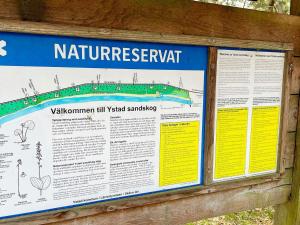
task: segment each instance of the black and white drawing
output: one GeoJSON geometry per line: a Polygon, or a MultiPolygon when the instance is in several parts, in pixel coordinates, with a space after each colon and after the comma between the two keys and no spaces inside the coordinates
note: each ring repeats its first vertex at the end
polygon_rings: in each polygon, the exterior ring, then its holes
{"type": "Polygon", "coordinates": [[[29,130],[33,130],[35,128],[35,124],[34,121],[30,120],[28,120],[20,124],[21,128],[22,129],[17,129],[14,131],[14,135],[18,137],[19,139],[18,143],[25,143],[27,140],[27,135],[29,130]]]}
{"type": "Polygon", "coordinates": [[[26,176],[25,172],[20,173],[20,171],[22,164],[22,160],[20,159],[18,159],[17,162],[18,177],[17,181],[18,189],[18,196],[23,199],[26,198],[27,194],[21,194],[20,189],[20,178],[24,178],[26,176]]]}
{"type": "Polygon", "coordinates": [[[41,176],[41,170],[42,166],[41,162],[42,160],[42,156],[41,151],[42,151],[41,147],[42,145],[39,141],[36,145],[36,157],[38,161],[37,163],[38,165],[38,177],[31,177],[30,180],[31,183],[33,187],[34,187],[40,191],[40,196],[42,196],[42,191],[48,189],[51,183],[51,178],[49,175],[43,176],[41,176]]]}

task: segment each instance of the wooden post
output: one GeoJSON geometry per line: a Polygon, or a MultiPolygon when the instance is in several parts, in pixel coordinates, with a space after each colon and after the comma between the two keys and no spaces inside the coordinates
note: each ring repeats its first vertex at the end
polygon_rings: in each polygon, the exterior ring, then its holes
{"type": "Polygon", "coordinates": [[[300,16],[300,1],[298,0],[291,0],[290,14],[292,15],[299,16],[300,16]]]}
{"type": "MultiPolygon", "coordinates": [[[[292,191],[290,196],[290,200],[287,203],[275,206],[276,212],[275,211],[274,225],[300,225],[300,109],[298,112],[298,118],[296,136],[296,147],[294,157],[294,163],[292,183],[292,191]]],[[[300,68],[296,66],[293,75],[297,73],[297,77],[296,81],[299,81],[300,68]]],[[[297,94],[293,94],[292,96],[299,97],[299,89],[294,88],[294,91],[297,90],[297,94]]],[[[295,57],[295,64],[298,65],[298,62],[300,62],[300,57],[295,57]]],[[[299,104],[300,102],[298,102],[298,106],[299,104]]]]}
{"type": "Polygon", "coordinates": [[[300,124],[299,117],[300,119],[300,114],[299,112],[298,118],[298,122],[296,138],[295,162],[294,164],[293,175],[292,192],[290,197],[290,201],[286,203],[281,205],[275,206],[276,211],[275,213],[274,224],[277,225],[296,225],[300,224],[300,134],[299,130],[300,128],[300,124]]]}

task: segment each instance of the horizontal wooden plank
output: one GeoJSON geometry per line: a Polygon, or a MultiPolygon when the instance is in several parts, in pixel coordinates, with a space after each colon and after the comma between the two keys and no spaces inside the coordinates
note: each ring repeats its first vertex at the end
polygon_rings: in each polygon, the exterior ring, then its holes
{"type": "MultiPolygon", "coordinates": [[[[205,4],[188,0],[168,0],[164,1],[138,0],[125,0],[121,1],[115,0],[88,0],[84,1],[76,0],[58,0],[38,1],[30,0],[26,1],[8,0],[0,0],[1,5],[0,14],[0,18],[6,19],[40,21],[51,23],[55,23],[77,25],[102,28],[129,30],[170,34],[181,34],[197,36],[208,36],[222,38],[244,39],[290,43],[295,43],[296,51],[300,53],[300,17],[247,10],[211,4],[205,4]]],[[[219,39],[212,39],[211,43],[212,45],[219,39]]]]}
{"type": "Polygon", "coordinates": [[[289,103],[289,107],[288,124],[288,131],[291,132],[296,131],[297,127],[298,109],[298,105],[299,95],[290,95],[289,103]]]}
{"type": "Polygon", "coordinates": [[[286,185],[277,187],[273,187],[271,183],[252,187],[235,189],[224,193],[217,193],[179,200],[171,201],[161,204],[157,204],[109,213],[62,222],[51,224],[54,225],[80,225],[84,224],[95,225],[124,225],[122,224],[131,225],[152,225],[163,225],[167,224],[178,225],[194,221],[205,218],[217,216],[232,212],[236,212],[249,209],[265,207],[283,203],[287,201],[290,193],[291,187],[290,185],[286,185]]]}
{"type": "Polygon", "coordinates": [[[250,179],[242,181],[237,181],[229,183],[223,184],[217,184],[205,187],[187,190],[185,191],[173,191],[163,194],[149,195],[132,199],[122,200],[104,203],[102,203],[92,206],[76,208],[59,212],[42,214],[20,218],[1,221],[0,220],[0,224],[13,225],[34,225],[47,224],[51,222],[56,222],[84,217],[93,215],[134,208],[152,205],[155,204],[164,204],[165,202],[178,200],[183,199],[192,198],[208,194],[217,193],[226,193],[227,191],[234,190],[240,188],[250,189],[259,185],[272,184],[272,187],[276,187],[283,186],[291,184],[292,170],[288,168],[283,175],[279,177],[267,178],[262,178],[250,179]]]}
{"type": "Polygon", "coordinates": [[[284,50],[291,50],[293,47],[291,43],[269,42],[263,41],[243,40],[223,38],[216,38],[203,36],[181,35],[164,34],[147,32],[132,31],[109,29],[93,28],[77,26],[63,25],[56,25],[44,23],[30,22],[20,22],[5,20],[0,20],[0,31],[32,33],[39,34],[46,34],[83,37],[96,38],[121,40],[140,41],[155,42],[166,43],[173,43],[177,44],[182,43],[195,45],[216,46],[247,48],[265,49],[284,50]]]}
{"type": "Polygon", "coordinates": [[[293,62],[293,71],[292,76],[290,80],[290,94],[300,94],[300,57],[294,57],[293,62]]]}

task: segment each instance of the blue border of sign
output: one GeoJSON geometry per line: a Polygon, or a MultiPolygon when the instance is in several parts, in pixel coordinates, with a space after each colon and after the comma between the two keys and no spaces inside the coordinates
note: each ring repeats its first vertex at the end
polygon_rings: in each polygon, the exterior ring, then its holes
{"type": "MultiPolygon", "coordinates": [[[[0,35],[0,40],[5,40],[5,44],[0,42],[0,50],[5,49],[7,53],[4,58],[0,53],[0,65],[13,66],[65,67],[91,68],[132,69],[186,70],[202,70],[207,69],[208,47],[184,44],[171,44],[159,43],[116,40],[64,36],[62,36],[15,33],[1,32],[0,35]],[[132,60],[126,61],[122,58],[123,52],[121,50],[121,60],[112,59],[113,48],[129,49],[129,58],[134,58],[134,53],[131,51],[138,48],[140,56],[143,49],[149,50],[151,49],[164,51],[173,50],[177,50],[181,51],[179,63],[164,62],[159,60],[156,62],[143,61],[141,58],[137,61],[132,60]],[[60,53],[55,57],[54,45],[58,45],[61,49],[66,48],[66,58],[62,58],[60,53]],[[110,59],[100,57],[101,53],[102,47],[110,48],[110,59]],[[87,56],[94,55],[97,51],[99,53],[97,59],[92,59],[87,56]],[[82,57],[82,48],[79,46],[87,46],[85,49],[85,57],[82,57]],[[67,54],[76,52],[80,55],[77,59],[73,54],[67,54]],[[202,57],[205,53],[206,58],[202,57]]],[[[158,60],[160,57],[164,58],[164,54],[158,54],[158,60]]],[[[150,58],[150,52],[147,50],[148,58],[150,58]]]]}
{"type": "Polygon", "coordinates": [[[83,41],[88,41],[90,45],[93,41],[98,43],[111,44],[112,47],[115,44],[124,44],[128,47],[136,46],[157,47],[160,49],[170,49],[175,48],[177,49],[186,50],[187,54],[181,67],[177,65],[173,66],[168,65],[160,68],[156,65],[149,67],[144,65],[139,67],[126,66],[111,64],[109,65],[105,64],[105,68],[139,69],[181,70],[195,70],[204,71],[204,86],[203,101],[202,124],[202,137],[201,148],[199,152],[201,155],[201,159],[199,167],[200,183],[198,184],[190,185],[150,192],[101,200],[78,204],[41,210],[0,217],[0,219],[5,219],[36,214],[91,205],[99,203],[131,198],[177,190],[182,190],[203,185],[204,181],[204,160],[205,132],[206,111],[207,83],[208,53],[208,46],[199,46],[180,44],[171,44],[159,43],[113,40],[90,38],[36,34],[15,33],[3,32],[0,35],[0,39],[4,39],[7,40],[7,58],[0,57],[0,66],[35,66],[39,67],[44,66],[52,67],[97,68],[104,68],[96,65],[92,65],[84,66],[81,61],[79,64],[73,61],[65,67],[60,61],[59,63],[51,61],[49,58],[44,58],[45,54],[49,49],[45,47],[46,41],[45,39],[50,40],[52,44],[59,39],[59,40],[69,44],[73,41],[80,45],[83,41]],[[37,44],[42,44],[42,48],[37,46],[37,44]],[[18,52],[19,47],[24,51],[18,52]],[[37,54],[32,58],[31,54],[37,54]],[[32,49],[32,47],[37,47],[38,49],[32,49]],[[35,42],[35,46],[31,45],[35,42]]]}

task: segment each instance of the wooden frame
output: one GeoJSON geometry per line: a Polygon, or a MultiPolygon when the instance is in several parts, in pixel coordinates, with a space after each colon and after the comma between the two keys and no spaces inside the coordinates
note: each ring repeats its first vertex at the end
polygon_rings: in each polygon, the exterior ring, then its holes
{"type": "MultiPolygon", "coordinates": [[[[209,60],[210,66],[208,70],[208,81],[207,85],[208,89],[207,102],[211,101],[207,108],[206,123],[206,137],[205,152],[204,157],[208,160],[205,164],[205,174],[212,174],[212,168],[208,165],[211,155],[207,153],[211,152],[213,137],[208,134],[213,131],[214,115],[211,111],[215,108],[214,101],[215,85],[216,59],[216,47],[226,47],[249,48],[277,50],[293,50],[293,45],[289,43],[268,42],[208,37],[185,35],[176,35],[131,31],[108,29],[91,28],[65,25],[53,25],[44,23],[22,22],[16,22],[0,20],[0,32],[15,32],[20,33],[43,34],[92,38],[120,40],[167,43],[210,46],[209,60]]],[[[99,203],[94,205],[79,207],[71,210],[67,209],[41,214],[15,218],[4,220],[0,220],[0,224],[20,224],[25,225],[44,224],[77,218],[85,216],[89,216],[101,213],[106,213],[123,209],[133,208],[156,204],[172,200],[172,201],[199,196],[206,194],[218,193],[222,191],[243,188],[260,184],[281,185],[285,185],[289,183],[289,173],[281,176],[275,175],[264,177],[251,177],[250,179],[236,180],[232,182],[221,184],[215,184],[190,188],[184,188],[179,190],[156,194],[149,194],[145,196],[130,198],[99,203]]],[[[283,126],[284,131],[281,132],[281,136],[285,135],[287,126],[283,126]]],[[[285,89],[285,102],[288,101],[288,94],[285,89]]],[[[286,139],[282,138],[281,144],[284,148],[286,139]]],[[[288,112],[288,107],[286,103],[284,106],[284,112],[288,112]]],[[[281,198],[276,204],[280,203],[285,199],[281,198]]],[[[289,66],[286,66],[285,71],[289,72],[289,66]]],[[[284,162],[282,162],[279,168],[283,168],[284,162]]],[[[211,180],[207,179],[205,183],[209,184],[211,180]]],[[[285,192],[290,188],[286,187],[285,192]]],[[[287,81],[284,85],[288,85],[287,81]]]]}
{"type": "MultiPolygon", "coordinates": [[[[208,88],[207,97],[207,103],[206,107],[207,111],[206,118],[206,127],[205,150],[205,186],[213,183],[214,146],[215,116],[216,87],[217,51],[218,49],[215,47],[211,47],[209,54],[209,64],[207,90],[208,88]]],[[[289,99],[289,76],[291,76],[292,60],[293,56],[293,52],[288,49],[285,53],[285,58],[283,74],[282,85],[282,97],[280,114],[279,135],[277,155],[277,168],[275,173],[265,174],[246,177],[238,178],[234,178],[230,180],[220,181],[220,183],[228,183],[235,182],[238,180],[247,180],[252,179],[258,177],[277,177],[285,172],[285,165],[284,152],[286,148],[287,139],[288,123],[289,99]]]]}
{"type": "Polygon", "coordinates": [[[210,37],[205,36],[183,35],[177,35],[135,31],[131,31],[111,29],[92,28],[88,27],[64,25],[54,25],[45,23],[31,22],[16,22],[8,20],[0,20],[0,32],[32,33],[30,34],[44,34],[64,36],[70,36],[92,38],[133,41],[152,42],[195,45],[214,46],[221,46],[243,48],[265,49],[274,50],[293,50],[293,44],[291,43],[274,42],[258,41],[210,37]]]}
{"type": "Polygon", "coordinates": [[[293,51],[287,51],[285,55],[285,62],[283,74],[282,95],[281,113],[280,118],[280,124],[279,128],[280,132],[279,134],[278,149],[278,156],[277,163],[278,167],[277,169],[278,173],[283,174],[285,170],[285,160],[283,156],[284,152],[287,147],[286,145],[287,141],[288,123],[289,101],[289,96],[290,88],[289,77],[292,77],[293,51]]]}
{"type": "Polygon", "coordinates": [[[207,75],[207,98],[206,111],[207,109],[206,116],[206,122],[205,147],[204,154],[205,160],[204,164],[205,170],[205,184],[208,185],[213,183],[213,175],[214,151],[214,147],[215,113],[215,104],[216,96],[215,98],[216,90],[216,80],[217,58],[217,47],[211,47],[209,53],[209,67],[207,75]]]}

